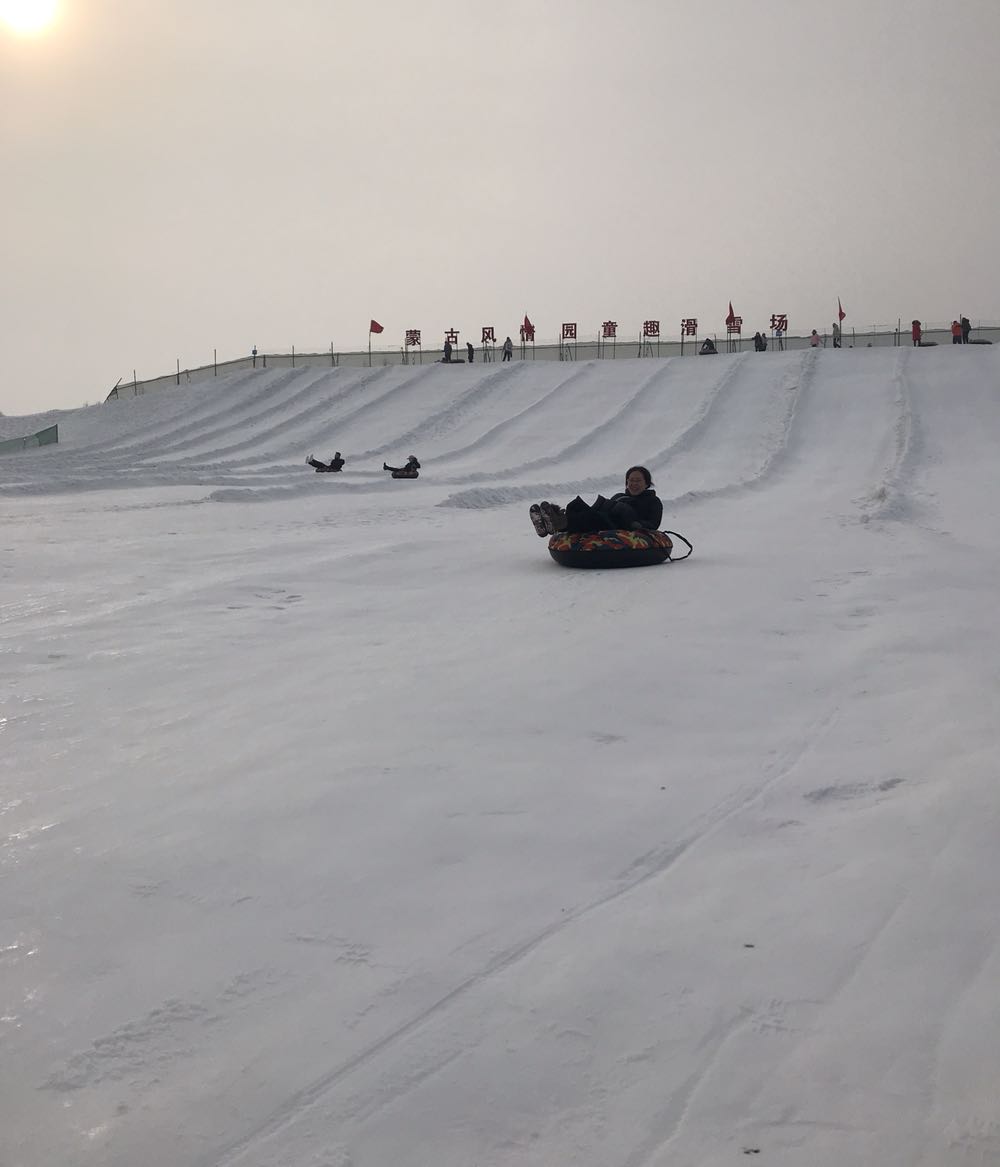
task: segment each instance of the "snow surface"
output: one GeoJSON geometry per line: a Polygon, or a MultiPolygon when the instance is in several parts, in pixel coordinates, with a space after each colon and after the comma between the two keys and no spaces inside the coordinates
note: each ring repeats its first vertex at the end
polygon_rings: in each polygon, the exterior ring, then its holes
{"type": "Polygon", "coordinates": [[[656,1167],[739,1163],[902,1166],[1000,1163],[998,660],[1000,361],[991,348],[765,354],[686,360],[258,372],[79,411],[0,420],[0,438],[59,422],[60,445],[0,458],[0,1159],[4,1167],[387,1167],[656,1167]],[[670,527],[695,542],[691,560],[631,571],[578,573],[555,566],[527,520],[528,501],[615,490],[632,462],[652,467],[670,527]],[[414,452],[424,465],[418,482],[391,482],[379,467],[414,452]],[[348,461],[343,475],[315,475],[302,462],[340,449],[348,461]]]}

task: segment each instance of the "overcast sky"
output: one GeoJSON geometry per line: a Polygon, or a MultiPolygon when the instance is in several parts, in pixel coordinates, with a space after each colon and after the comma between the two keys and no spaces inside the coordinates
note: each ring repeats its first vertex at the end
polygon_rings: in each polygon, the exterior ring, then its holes
{"type": "Polygon", "coordinates": [[[776,311],[789,312],[791,332],[829,327],[841,296],[848,328],[910,320],[999,319],[1000,229],[996,211],[1000,149],[1000,5],[990,0],[931,5],[927,0],[719,0],[711,6],[667,0],[380,0],[61,0],[59,18],[46,34],[26,39],[0,26],[0,140],[5,214],[0,219],[0,318],[5,347],[0,412],[25,413],[101,400],[119,377],[150,377],[250,350],[364,348],[372,316],[386,326],[381,342],[399,347],[406,328],[421,328],[428,349],[451,327],[477,342],[482,324],[513,334],[526,311],[545,340],[569,320],[589,337],[609,318],[630,338],[649,317],[675,336],[682,316],[699,316],[703,331],[720,330],[730,298],[751,332],[776,311]]]}

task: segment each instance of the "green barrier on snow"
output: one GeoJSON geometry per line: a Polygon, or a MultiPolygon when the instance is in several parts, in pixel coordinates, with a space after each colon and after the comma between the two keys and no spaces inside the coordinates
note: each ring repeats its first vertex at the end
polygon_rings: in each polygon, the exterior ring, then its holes
{"type": "Polygon", "coordinates": [[[11,439],[0,442],[0,454],[19,451],[30,448],[58,443],[58,425],[53,425],[26,437],[11,439]]]}

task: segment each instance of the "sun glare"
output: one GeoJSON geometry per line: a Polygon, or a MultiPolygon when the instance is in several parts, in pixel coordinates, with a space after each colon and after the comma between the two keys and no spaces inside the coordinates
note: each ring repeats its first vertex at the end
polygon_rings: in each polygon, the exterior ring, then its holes
{"type": "Polygon", "coordinates": [[[0,0],[0,21],[16,33],[23,35],[38,35],[46,31],[56,18],[59,0],[0,0]]]}

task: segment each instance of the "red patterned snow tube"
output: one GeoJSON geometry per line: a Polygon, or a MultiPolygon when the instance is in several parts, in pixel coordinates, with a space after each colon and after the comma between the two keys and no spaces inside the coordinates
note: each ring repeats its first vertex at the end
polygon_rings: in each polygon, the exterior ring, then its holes
{"type": "Polygon", "coordinates": [[[549,539],[549,553],[560,565],[583,568],[618,568],[657,564],[673,559],[672,553],[674,545],[671,535],[685,543],[689,549],[681,558],[686,558],[691,552],[691,543],[674,532],[635,530],[607,530],[598,532],[572,533],[559,532],[549,539]]]}

